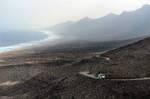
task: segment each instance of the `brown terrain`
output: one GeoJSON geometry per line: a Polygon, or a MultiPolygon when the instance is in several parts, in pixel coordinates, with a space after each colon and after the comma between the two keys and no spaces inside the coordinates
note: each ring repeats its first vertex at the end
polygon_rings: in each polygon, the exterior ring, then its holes
{"type": "Polygon", "coordinates": [[[130,45],[131,41],[126,41],[95,43],[74,43],[62,44],[54,46],[42,48],[37,48],[7,52],[0,55],[0,99],[149,99],[150,95],[150,60],[150,38],[147,38],[131,44],[130,45]],[[98,73],[102,73],[106,75],[106,79],[96,79],[93,77],[97,77],[98,73]],[[88,76],[84,75],[84,72],[89,72],[88,76]]]}

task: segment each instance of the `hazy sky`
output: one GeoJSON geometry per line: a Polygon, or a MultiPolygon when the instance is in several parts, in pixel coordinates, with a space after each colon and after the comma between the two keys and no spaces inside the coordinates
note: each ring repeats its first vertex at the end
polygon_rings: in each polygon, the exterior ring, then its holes
{"type": "Polygon", "coordinates": [[[35,29],[40,27],[41,28],[47,27],[58,23],[63,22],[67,20],[73,20],[75,21],[80,19],[84,17],[96,18],[101,17],[107,14],[112,12],[113,13],[119,14],[123,11],[127,11],[134,10],[138,8],[139,8],[145,4],[150,4],[150,0],[0,0],[0,29],[29,29],[33,28],[35,29]]]}

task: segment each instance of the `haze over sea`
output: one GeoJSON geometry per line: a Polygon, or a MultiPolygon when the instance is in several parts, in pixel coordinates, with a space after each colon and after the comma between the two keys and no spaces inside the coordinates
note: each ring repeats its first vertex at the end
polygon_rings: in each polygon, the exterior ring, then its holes
{"type": "Polygon", "coordinates": [[[14,50],[28,46],[32,46],[38,44],[42,42],[52,41],[57,39],[59,37],[52,32],[44,30],[40,30],[42,31],[1,31],[0,34],[0,53],[7,51],[14,50]]]}

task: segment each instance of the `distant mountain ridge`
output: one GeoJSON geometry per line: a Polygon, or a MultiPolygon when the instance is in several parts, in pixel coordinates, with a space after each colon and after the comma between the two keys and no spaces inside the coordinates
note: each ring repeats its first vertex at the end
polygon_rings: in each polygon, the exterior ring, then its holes
{"type": "Polygon", "coordinates": [[[134,11],[128,12],[123,12],[122,14],[118,15],[116,15],[112,13],[101,18],[97,19],[84,18],[76,22],[69,21],[64,23],[58,24],[48,29],[58,34],[69,38],[71,37],[76,39],[89,40],[98,40],[103,41],[114,40],[118,40],[129,39],[146,35],[150,35],[150,5],[144,5],[143,7],[134,11]]]}

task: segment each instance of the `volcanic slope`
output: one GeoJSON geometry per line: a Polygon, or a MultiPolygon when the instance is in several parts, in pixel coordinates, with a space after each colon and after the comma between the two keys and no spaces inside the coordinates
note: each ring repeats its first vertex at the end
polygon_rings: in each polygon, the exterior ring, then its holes
{"type": "MultiPolygon", "coordinates": [[[[13,86],[6,88],[0,87],[0,99],[149,99],[150,95],[150,79],[144,80],[120,80],[123,79],[134,79],[139,78],[150,77],[150,47],[149,42],[150,44],[150,37],[132,44],[100,54],[101,53],[91,53],[86,55],[86,57],[81,57],[77,59],[76,58],[70,59],[69,63],[62,63],[64,60],[61,59],[61,65],[59,58],[55,60],[55,64],[51,62],[42,63],[32,64],[32,69],[38,64],[38,67],[42,66],[45,69],[39,73],[35,76],[17,84],[13,86]],[[80,72],[88,71],[96,76],[100,72],[106,75],[106,79],[102,80],[94,79],[80,74],[80,72]],[[119,80],[111,80],[113,79],[121,79],[119,80]]],[[[67,53],[63,54],[62,55],[62,51],[60,55],[67,59],[67,53]]],[[[17,68],[21,68],[21,65],[15,67],[17,68]]],[[[27,68],[31,66],[23,66],[27,68]]],[[[72,52],[72,58],[74,55],[72,52]]]]}

